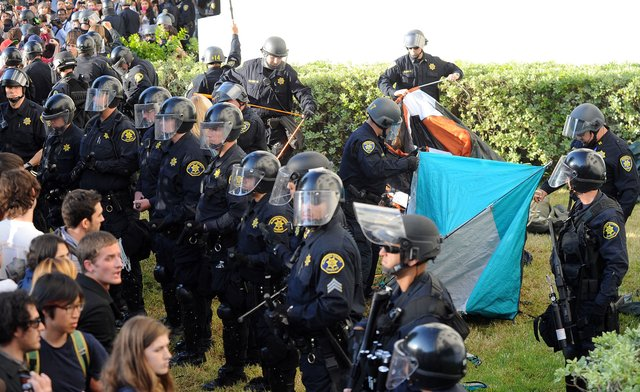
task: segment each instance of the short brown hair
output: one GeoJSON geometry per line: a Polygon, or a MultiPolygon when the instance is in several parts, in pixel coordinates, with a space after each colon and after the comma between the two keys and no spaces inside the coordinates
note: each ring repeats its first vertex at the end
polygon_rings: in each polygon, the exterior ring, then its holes
{"type": "Polygon", "coordinates": [[[13,218],[24,215],[27,211],[33,207],[41,189],[40,185],[36,179],[31,173],[21,168],[5,171],[0,174],[0,214],[6,214],[5,218],[13,218]]]}
{"type": "Polygon", "coordinates": [[[61,208],[61,213],[64,223],[67,228],[75,228],[79,226],[81,222],[85,219],[91,220],[91,216],[95,213],[95,206],[100,203],[102,198],[100,194],[94,190],[77,189],[68,193],[64,199],[61,208]]]}
{"type": "Polygon", "coordinates": [[[15,154],[6,152],[0,152],[0,173],[8,170],[22,168],[24,164],[24,162],[21,157],[15,154]]]}
{"type": "Polygon", "coordinates": [[[67,46],[71,44],[72,45],[76,45],[77,40],[80,35],[82,35],[81,31],[77,29],[72,29],[67,33],[67,37],[66,38],[65,43],[67,46]]]}
{"type": "Polygon", "coordinates": [[[103,231],[99,231],[97,232],[89,233],[79,242],[77,250],[78,256],[78,260],[82,267],[83,272],[86,272],[84,261],[88,260],[93,264],[99,252],[104,248],[118,242],[117,238],[111,233],[103,231]]]}

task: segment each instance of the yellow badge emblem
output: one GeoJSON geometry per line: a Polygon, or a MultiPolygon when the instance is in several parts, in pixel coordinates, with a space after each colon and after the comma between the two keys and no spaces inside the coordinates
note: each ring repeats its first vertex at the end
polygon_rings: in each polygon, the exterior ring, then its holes
{"type": "Polygon", "coordinates": [[[606,158],[606,152],[602,150],[596,152],[604,159],[606,158]]]}
{"type": "Polygon", "coordinates": [[[258,227],[259,221],[257,217],[255,217],[254,220],[253,220],[251,225],[254,229],[258,227]]]}
{"type": "Polygon", "coordinates": [[[186,11],[190,8],[189,7],[188,5],[184,5],[183,8],[184,11],[186,11]]]}
{"type": "Polygon", "coordinates": [[[178,158],[174,157],[170,160],[170,166],[172,166],[172,167],[176,165],[177,163],[177,159],[178,158]]]}
{"type": "Polygon", "coordinates": [[[70,151],[71,147],[70,144],[64,144],[63,146],[63,150],[66,152],[70,151]]]}
{"type": "Polygon", "coordinates": [[[243,133],[245,133],[250,127],[250,123],[248,121],[244,121],[243,124],[243,125],[240,132],[243,133]]]}
{"type": "Polygon", "coordinates": [[[343,258],[339,255],[335,253],[328,253],[322,258],[321,265],[321,270],[328,274],[336,274],[344,268],[345,264],[343,258]]]}
{"type": "Polygon", "coordinates": [[[284,85],[285,81],[286,80],[282,77],[280,77],[277,79],[277,83],[280,85],[284,85]]]}
{"type": "Polygon", "coordinates": [[[618,234],[620,230],[619,226],[615,223],[611,222],[607,222],[603,227],[603,237],[608,240],[615,238],[618,234]]]}
{"type": "Polygon", "coordinates": [[[204,172],[205,168],[203,164],[201,162],[197,161],[191,161],[187,166],[186,171],[190,176],[197,177],[201,175],[204,172]]]}
{"type": "Polygon", "coordinates": [[[622,167],[625,171],[630,172],[632,168],[633,164],[632,158],[630,156],[626,155],[620,158],[620,163],[622,167]]]}
{"type": "Polygon", "coordinates": [[[308,254],[305,259],[304,262],[304,266],[306,267],[310,264],[311,260],[311,258],[310,254],[308,254]]]}
{"type": "Polygon", "coordinates": [[[162,145],[162,142],[160,141],[158,141],[155,146],[155,149],[160,149],[162,145]]]}
{"type": "Polygon", "coordinates": [[[110,138],[108,133],[105,132],[103,135],[104,140],[105,139],[109,139],[110,138]]]}
{"type": "Polygon", "coordinates": [[[128,143],[132,142],[136,140],[136,132],[130,129],[125,129],[127,130],[124,130],[121,136],[121,140],[127,143],[128,143]]]}
{"type": "Polygon", "coordinates": [[[144,76],[142,73],[137,73],[134,75],[134,79],[136,83],[137,84],[138,84],[143,80],[144,76]]]}
{"type": "Polygon", "coordinates": [[[29,126],[31,123],[32,122],[30,118],[28,117],[24,119],[23,122],[24,125],[29,126]]]}
{"type": "Polygon", "coordinates": [[[436,68],[435,64],[431,63],[430,65],[429,63],[429,69],[433,71],[433,70],[437,69],[436,68]]]}
{"type": "Polygon", "coordinates": [[[368,140],[362,143],[362,147],[366,154],[369,154],[374,151],[375,147],[375,143],[372,141],[368,140]]]}
{"type": "Polygon", "coordinates": [[[220,176],[221,172],[220,168],[217,168],[214,173],[213,175],[215,176],[213,177],[217,179],[220,176]]]}
{"type": "Polygon", "coordinates": [[[279,234],[284,233],[287,229],[288,220],[285,217],[281,216],[275,216],[270,219],[268,223],[269,225],[273,225],[273,232],[277,234],[279,234]]]}
{"type": "Polygon", "coordinates": [[[306,239],[311,232],[310,230],[305,228],[303,234],[303,239],[306,239]]]}

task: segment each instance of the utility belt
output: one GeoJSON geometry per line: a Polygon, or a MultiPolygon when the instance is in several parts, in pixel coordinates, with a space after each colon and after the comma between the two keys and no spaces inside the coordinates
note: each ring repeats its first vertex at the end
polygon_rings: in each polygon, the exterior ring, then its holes
{"type": "Polygon", "coordinates": [[[68,190],[66,190],[58,188],[54,188],[45,193],[44,196],[45,201],[50,204],[61,204],[64,199],[64,198],[68,192],[68,190]]]}
{"type": "Polygon", "coordinates": [[[132,209],[131,204],[133,200],[133,195],[128,191],[114,191],[110,192],[101,192],[102,198],[102,204],[105,212],[109,213],[120,212],[132,209]]]}
{"type": "Polygon", "coordinates": [[[347,194],[347,202],[359,202],[367,204],[379,204],[382,199],[382,194],[379,195],[370,191],[363,189],[358,189],[354,184],[350,184],[346,186],[347,194]]]}

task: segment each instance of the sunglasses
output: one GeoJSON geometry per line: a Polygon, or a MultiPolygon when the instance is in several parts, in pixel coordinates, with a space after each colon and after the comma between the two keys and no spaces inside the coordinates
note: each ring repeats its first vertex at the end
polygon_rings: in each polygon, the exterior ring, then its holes
{"type": "Polygon", "coordinates": [[[41,317],[40,317],[35,318],[35,319],[27,321],[26,324],[27,328],[32,328],[37,329],[42,322],[42,321],[41,317]]]}
{"type": "Polygon", "coordinates": [[[387,245],[383,245],[382,247],[385,251],[387,253],[395,254],[399,254],[400,252],[400,248],[398,247],[391,246],[387,245]]]}

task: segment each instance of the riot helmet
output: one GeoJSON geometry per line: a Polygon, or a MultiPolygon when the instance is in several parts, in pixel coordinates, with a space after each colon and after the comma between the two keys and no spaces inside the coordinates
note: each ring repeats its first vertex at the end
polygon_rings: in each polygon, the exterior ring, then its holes
{"type": "Polygon", "coordinates": [[[57,93],[48,98],[43,107],[42,119],[49,133],[60,134],[72,123],[74,115],[76,109],[75,104],[71,98],[65,94],[57,93]]]}
{"type": "Polygon", "coordinates": [[[155,118],[155,136],[156,140],[169,140],[178,133],[185,133],[190,131],[197,119],[196,110],[195,106],[191,100],[185,97],[171,97],[163,102],[158,113],[155,118]]]}
{"type": "Polygon", "coordinates": [[[77,65],[77,61],[73,55],[73,54],[68,51],[63,51],[58,53],[54,56],[53,65],[56,71],[60,72],[66,69],[74,69],[77,65]]]}
{"type": "Polygon", "coordinates": [[[156,21],[156,25],[174,26],[173,25],[173,20],[169,14],[167,9],[164,9],[161,14],[157,16],[156,21]]]}
{"type": "Polygon", "coordinates": [[[102,0],[102,12],[104,16],[108,16],[115,15],[115,8],[113,2],[110,0],[102,0]]]}
{"type": "Polygon", "coordinates": [[[428,41],[424,35],[421,30],[414,29],[406,33],[404,37],[404,45],[406,49],[413,48],[422,48],[426,45],[428,41]]]}
{"type": "Polygon", "coordinates": [[[574,138],[584,135],[587,131],[593,133],[593,142],[595,142],[595,135],[602,126],[606,127],[606,124],[604,116],[598,107],[590,103],[583,103],[575,108],[567,117],[563,129],[563,136],[574,138]]]}
{"type": "Polygon", "coordinates": [[[109,108],[116,108],[120,102],[120,101],[124,99],[124,95],[122,83],[115,77],[108,75],[104,75],[95,79],[91,86],[88,90],[86,99],[85,110],[91,112],[101,112],[109,108]]]}
{"type": "Polygon", "coordinates": [[[94,31],[89,31],[85,34],[94,40],[96,53],[103,53],[104,51],[104,40],[100,34],[98,32],[94,31]]]}
{"type": "Polygon", "coordinates": [[[0,65],[3,67],[17,67],[23,65],[23,60],[21,52],[18,48],[13,46],[9,46],[2,51],[2,55],[0,57],[0,65]]]}
{"type": "Polygon", "coordinates": [[[99,14],[95,11],[94,10],[86,9],[79,12],[78,19],[81,24],[85,24],[90,26],[96,24],[101,21],[100,20],[99,14]]]}
{"type": "Polygon", "coordinates": [[[435,391],[454,387],[465,375],[467,363],[465,346],[462,338],[459,333],[452,328],[442,323],[430,323],[414,327],[404,339],[400,339],[395,343],[392,357],[389,367],[389,373],[386,384],[387,389],[392,390],[398,388],[405,380],[413,388],[424,390],[431,390],[435,391]]]}
{"type": "Polygon", "coordinates": [[[298,185],[294,194],[293,200],[294,218],[294,225],[305,227],[318,227],[327,224],[333,217],[338,207],[340,201],[344,201],[344,190],[342,181],[338,175],[327,169],[320,168],[313,169],[303,176],[298,185]]]}
{"type": "Polygon", "coordinates": [[[249,102],[248,94],[245,89],[242,85],[227,81],[222,83],[214,92],[212,99],[214,103],[226,102],[232,100],[245,103],[249,102]]]}
{"type": "Polygon", "coordinates": [[[149,128],[154,124],[156,116],[159,112],[162,104],[171,97],[171,93],[166,88],[157,86],[151,86],[144,90],[140,95],[138,99],[138,103],[134,105],[134,123],[136,128],[140,129],[149,128]]]}
{"type": "Polygon", "coordinates": [[[134,59],[133,54],[130,49],[124,46],[119,45],[113,48],[110,55],[112,67],[120,76],[124,76],[128,71],[134,59]]]}
{"type": "Polygon", "coordinates": [[[265,68],[283,70],[286,64],[286,58],[288,55],[288,50],[285,41],[281,37],[273,36],[266,39],[261,49],[263,56],[263,65],[265,68]]]}
{"type": "Polygon", "coordinates": [[[233,165],[229,185],[229,189],[228,193],[237,196],[242,196],[247,195],[253,192],[263,194],[271,192],[277,175],[280,168],[280,163],[276,156],[269,152],[265,151],[254,151],[244,157],[240,164],[233,165]]]}
{"type": "Polygon", "coordinates": [[[221,63],[225,61],[226,57],[222,49],[216,46],[210,46],[205,49],[203,56],[201,59],[202,62],[206,64],[221,63]]]}
{"type": "Polygon", "coordinates": [[[29,86],[30,80],[26,73],[21,70],[17,68],[7,68],[4,72],[0,81],[0,85],[3,87],[11,86],[9,87],[22,87],[22,95],[15,97],[10,97],[7,94],[7,98],[10,102],[15,103],[19,102],[21,99],[25,97],[25,93],[28,86],[29,86]]]}
{"type": "Polygon", "coordinates": [[[94,39],[89,35],[85,33],[81,35],[77,38],[76,43],[77,49],[79,54],[85,54],[89,56],[92,56],[96,54],[96,44],[94,39]]]}
{"type": "Polygon", "coordinates": [[[156,29],[157,29],[156,25],[145,25],[141,30],[140,34],[142,37],[144,41],[151,42],[155,42],[156,38],[155,33],[156,35],[156,29]]]}
{"type": "Polygon", "coordinates": [[[401,124],[402,117],[400,108],[394,101],[387,97],[382,97],[374,100],[367,108],[367,113],[369,117],[378,127],[382,129],[382,136],[386,139],[390,135],[396,135],[401,124]]]}
{"type": "Polygon", "coordinates": [[[312,151],[306,151],[297,154],[290,158],[286,165],[281,167],[278,173],[269,202],[274,205],[286,205],[291,201],[296,187],[301,178],[310,170],[319,168],[332,169],[333,165],[325,156],[318,152],[312,151]]]}
{"type": "Polygon", "coordinates": [[[23,38],[26,37],[31,34],[35,34],[37,35],[39,33],[37,27],[36,29],[32,24],[26,23],[25,23],[21,25],[20,28],[23,38]],[[34,29],[34,27],[35,28],[35,32],[34,29]]]}
{"type": "Polygon", "coordinates": [[[226,141],[229,142],[237,140],[244,125],[242,112],[236,107],[229,103],[224,102],[215,104],[207,110],[204,120],[200,125],[201,131],[201,148],[210,151],[215,158],[226,141]]]}
{"type": "Polygon", "coordinates": [[[29,41],[25,43],[23,49],[26,60],[29,61],[34,59],[39,56],[42,56],[43,50],[42,44],[34,40],[29,40],[29,41]]]}
{"type": "Polygon", "coordinates": [[[39,22],[36,17],[32,10],[28,9],[25,9],[21,11],[21,12],[18,19],[20,24],[29,24],[34,25],[39,24],[39,22]]]}
{"type": "Polygon", "coordinates": [[[549,185],[554,188],[562,186],[569,182],[571,190],[580,193],[586,192],[599,189],[606,181],[606,168],[604,160],[600,154],[590,149],[584,148],[572,150],[567,156],[562,156],[556,165],[548,181],[549,185]]]}

